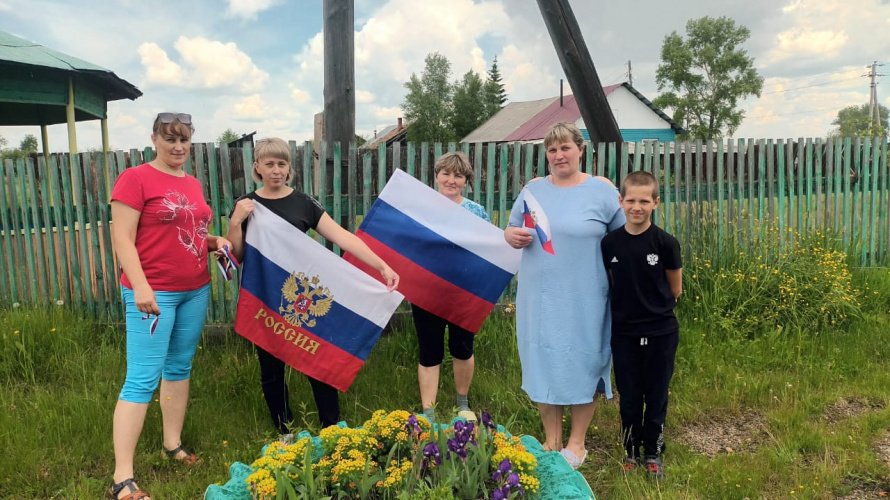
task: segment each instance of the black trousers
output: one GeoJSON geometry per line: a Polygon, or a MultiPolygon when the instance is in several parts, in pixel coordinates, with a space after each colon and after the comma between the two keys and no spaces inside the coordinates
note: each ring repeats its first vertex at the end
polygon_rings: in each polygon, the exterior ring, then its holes
{"type": "Polygon", "coordinates": [[[441,365],[444,359],[444,346],[446,325],[448,329],[449,350],[453,358],[460,360],[467,360],[473,356],[473,346],[475,338],[474,334],[432,313],[412,304],[412,314],[419,345],[419,365],[426,367],[431,367],[441,365]]]}
{"type": "Polygon", "coordinates": [[[647,456],[658,456],[664,451],[663,431],[668,405],[668,394],[669,384],[673,374],[676,352],[679,341],[679,331],[668,334],[644,338],[618,335],[611,335],[611,345],[616,383],[620,396],[619,407],[624,443],[628,456],[635,457],[641,456],[641,447],[647,456]]]}
{"type": "MultiPolygon", "coordinates": [[[[288,433],[287,425],[294,421],[289,401],[289,394],[286,382],[286,364],[260,347],[256,346],[257,355],[260,362],[262,390],[273,422],[281,434],[288,433]]],[[[322,428],[337,424],[340,420],[339,397],[337,389],[327,384],[307,376],[312,389],[322,428]]]]}

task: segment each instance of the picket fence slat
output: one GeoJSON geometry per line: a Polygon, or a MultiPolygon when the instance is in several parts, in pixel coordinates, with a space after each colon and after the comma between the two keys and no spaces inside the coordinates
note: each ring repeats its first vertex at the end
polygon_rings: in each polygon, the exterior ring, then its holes
{"type": "Polygon", "coordinates": [[[8,292],[10,296],[10,301],[14,302],[20,299],[18,280],[22,273],[12,271],[17,270],[16,259],[16,244],[18,240],[17,233],[13,224],[10,211],[12,195],[10,193],[15,189],[12,180],[12,161],[0,162],[0,177],[5,178],[0,189],[0,223],[3,227],[3,248],[5,267],[8,273],[8,292]]]}
{"type": "Polygon", "coordinates": [[[100,244],[100,228],[96,203],[99,197],[94,190],[95,185],[93,173],[92,160],[97,156],[87,153],[80,156],[83,167],[83,172],[86,207],[86,219],[90,227],[89,232],[84,231],[83,235],[87,240],[87,247],[90,251],[92,271],[88,278],[90,285],[89,293],[96,297],[96,317],[103,319],[107,313],[106,306],[106,287],[104,287],[104,274],[102,268],[102,260],[100,244]]]}
{"type": "Polygon", "coordinates": [[[104,155],[99,152],[98,157],[102,161],[96,164],[97,204],[101,235],[104,248],[102,259],[104,269],[103,278],[103,284],[107,294],[107,313],[110,317],[114,317],[119,295],[115,289],[115,274],[112,248],[109,206],[110,198],[108,191],[108,185],[107,173],[111,170],[112,154],[104,155]]]}
{"type": "Polygon", "coordinates": [[[43,228],[46,224],[41,224],[39,212],[39,201],[37,187],[37,178],[35,174],[35,166],[32,161],[24,162],[26,180],[28,207],[22,206],[23,210],[28,212],[29,219],[25,231],[26,238],[33,238],[36,253],[35,270],[38,280],[38,300],[45,301],[50,296],[49,289],[50,280],[48,274],[47,255],[45,241],[43,235],[43,228]]]}

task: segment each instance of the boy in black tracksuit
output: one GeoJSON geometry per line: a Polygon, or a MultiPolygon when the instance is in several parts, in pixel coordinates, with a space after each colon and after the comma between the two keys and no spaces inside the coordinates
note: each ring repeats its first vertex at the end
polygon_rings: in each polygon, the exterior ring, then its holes
{"type": "Polygon", "coordinates": [[[616,383],[620,396],[620,413],[623,437],[627,455],[624,464],[625,471],[644,464],[651,477],[664,478],[661,455],[664,449],[663,431],[667,408],[669,382],[673,374],[675,357],[679,339],[679,325],[673,310],[682,289],[682,272],[680,248],[678,240],[656,226],[650,220],[651,213],[660,204],[658,179],[646,172],[638,171],[627,175],[621,184],[620,201],[627,218],[625,226],[606,235],[601,242],[604,264],[610,276],[612,325],[611,344],[616,383]]]}

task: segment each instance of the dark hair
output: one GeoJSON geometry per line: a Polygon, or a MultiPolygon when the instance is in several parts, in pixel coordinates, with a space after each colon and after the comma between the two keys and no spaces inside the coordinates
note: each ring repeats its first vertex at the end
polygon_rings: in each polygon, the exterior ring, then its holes
{"type": "Polygon", "coordinates": [[[640,170],[629,173],[621,182],[620,187],[620,193],[623,198],[626,194],[626,186],[651,186],[653,199],[658,198],[660,189],[658,180],[655,176],[648,172],[640,170]]]}

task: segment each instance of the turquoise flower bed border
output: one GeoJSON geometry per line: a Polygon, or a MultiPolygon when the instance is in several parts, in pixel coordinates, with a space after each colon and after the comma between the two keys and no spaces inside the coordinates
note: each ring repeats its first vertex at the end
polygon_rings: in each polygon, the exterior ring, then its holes
{"type": "MultiPolygon", "coordinates": [[[[520,438],[523,445],[537,460],[537,476],[540,482],[540,490],[538,494],[540,500],[596,500],[592,490],[582,475],[571,468],[567,461],[557,452],[546,452],[540,442],[531,436],[525,435],[520,438]]],[[[210,485],[205,492],[204,500],[252,500],[244,481],[252,472],[250,465],[236,461],[229,468],[230,479],[223,485],[210,485]]],[[[310,438],[313,446],[313,462],[318,461],[322,456],[321,441],[317,436],[313,436],[305,430],[296,435],[295,441],[304,438],[310,438]]],[[[505,432],[503,426],[498,425],[498,432],[505,432]]],[[[339,422],[340,427],[347,427],[346,422],[339,422]]]]}

